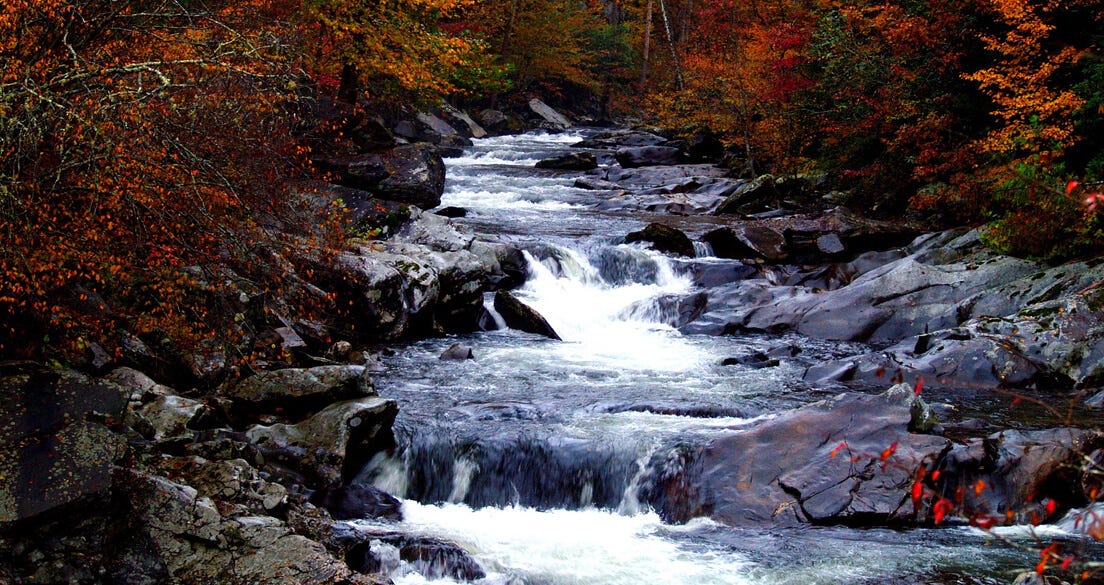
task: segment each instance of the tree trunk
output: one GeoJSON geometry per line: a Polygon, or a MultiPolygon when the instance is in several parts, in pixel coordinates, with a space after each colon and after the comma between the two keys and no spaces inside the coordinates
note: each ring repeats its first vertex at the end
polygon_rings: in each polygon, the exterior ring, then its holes
{"type": "Polygon", "coordinates": [[[671,27],[664,0],[659,0],[666,36],[676,74],[676,88],[681,91],[685,86],[679,58],[672,33],[671,27]]]}
{"type": "Polygon", "coordinates": [[[650,40],[652,31],[653,9],[653,4],[652,0],[648,0],[646,9],[645,24],[645,33],[643,47],[643,54],[641,78],[641,86],[646,85],[648,73],[650,54],[650,40]]]}

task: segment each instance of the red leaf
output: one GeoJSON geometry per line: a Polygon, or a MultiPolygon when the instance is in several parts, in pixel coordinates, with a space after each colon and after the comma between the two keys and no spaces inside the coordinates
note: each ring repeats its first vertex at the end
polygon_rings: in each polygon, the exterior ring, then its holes
{"type": "Polygon", "coordinates": [[[1066,188],[1066,195],[1069,196],[1072,192],[1079,184],[1079,182],[1075,180],[1068,181],[1066,188]]]}
{"type": "Polygon", "coordinates": [[[914,389],[914,394],[916,395],[920,395],[922,391],[924,382],[922,377],[920,377],[917,381],[916,385],[914,389]]]}
{"type": "Polygon", "coordinates": [[[1045,508],[1049,516],[1055,513],[1056,507],[1056,501],[1052,499],[1048,499],[1045,505],[1045,508]]]}
{"type": "Polygon", "coordinates": [[[839,453],[843,449],[847,447],[846,441],[843,441],[829,453],[830,458],[835,458],[839,453]]]}
{"type": "Polygon", "coordinates": [[[923,484],[918,481],[913,484],[912,488],[911,493],[914,509],[919,508],[920,502],[922,498],[923,492],[923,484]]]}
{"type": "Polygon", "coordinates": [[[895,452],[897,449],[899,443],[895,442],[884,450],[882,452],[880,456],[880,460],[884,462],[888,460],[895,452]]]}
{"type": "Polygon", "coordinates": [[[951,501],[945,498],[940,498],[933,507],[933,517],[936,524],[940,524],[949,512],[950,513],[953,509],[953,505],[951,501]]]}

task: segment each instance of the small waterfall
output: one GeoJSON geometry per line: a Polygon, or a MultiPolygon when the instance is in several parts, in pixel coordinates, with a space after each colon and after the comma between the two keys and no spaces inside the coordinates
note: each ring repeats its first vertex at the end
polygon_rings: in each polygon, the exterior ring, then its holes
{"type": "Polygon", "coordinates": [[[696,258],[705,258],[714,257],[715,255],[713,248],[708,242],[700,241],[694,241],[693,243],[696,258]]]}

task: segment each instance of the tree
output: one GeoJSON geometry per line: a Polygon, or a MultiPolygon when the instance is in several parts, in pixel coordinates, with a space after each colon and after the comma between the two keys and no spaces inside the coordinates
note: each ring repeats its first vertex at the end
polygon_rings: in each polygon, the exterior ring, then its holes
{"type": "Polygon", "coordinates": [[[117,350],[120,330],[195,348],[206,340],[236,341],[247,333],[235,317],[243,307],[226,302],[228,289],[238,287],[242,295],[264,294],[282,287],[272,254],[288,245],[272,227],[298,219],[303,236],[322,236],[327,218],[307,218],[302,201],[291,196],[285,184],[306,172],[304,153],[293,138],[304,79],[293,45],[295,30],[286,20],[298,7],[282,0],[179,2],[168,0],[12,0],[0,16],[0,231],[5,241],[0,254],[0,355],[74,357],[92,342],[117,350]]]}
{"type": "Polygon", "coordinates": [[[343,97],[353,102],[364,96],[377,101],[421,100],[430,102],[449,94],[480,89],[500,82],[503,71],[489,59],[482,41],[477,37],[452,34],[441,25],[443,20],[456,17],[476,4],[478,0],[410,0],[365,2],[358,0],[303,0],[302,20],[315,23],[312,67],[317,75],[335,85],[340,81],[343,97]],[[371,95],[360,95],[366,89],[371,95]]]}

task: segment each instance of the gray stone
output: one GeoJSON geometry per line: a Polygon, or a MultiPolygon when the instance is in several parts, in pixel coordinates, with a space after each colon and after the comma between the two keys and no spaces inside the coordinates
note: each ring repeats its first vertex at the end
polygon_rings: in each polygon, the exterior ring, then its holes
{"type": "Polygon", "coordinates": [[[452,119],[463,124],[462,128],[466,129],[466,135],[472,138],[483,138],[487,136],[487,131],[477,123],[464,111],[453,107],[445,102],[441,102],[439,106],[443,113],[452,119]]]}
{"type": "Polygon", "coordinates": [[[817,249],[828,255],[837,255],[843,253],[846,249],[838,234],[831,233],[817,237],[816,242],[817,249]]]}
{"type": "Polygon", "coordinates": [[[253,409],[274,408],[298,410],[323,407],[336,401],[366,396],[375,396],[376,392],[364,366],[355,365],[331,365],[304,369],[285,369],[261,372],[223,390],[222,395],[238,403],[248,404],[253,409]]]}
{"type": "Polygon", "coordinates": [[[912,391],[907,387],[894,389],[882,395],[846,395],[800,408],[715,440],[702,449],[682,454],[677,462],[672,461],[647,491],[648,500],[667,520],[682,521],[703,514],[728,525],[791,525],[799,523],[844,523],[861,517],[866,525],[908,520],[913,512],[909,491],[915,470],[947,449],[950,443],[941,437],[910,433],[912,391]],[[883,465],[880,454],[893,444],[892,465],[883,465]]]}
{"type": "Polygon", "coordinates": [[[510,328],[545,336],[557,340],[561,339],[545,318],[534,309],[521,301],[507,291],[498,290],[494,298],[494,306],[510,328]]]}
{"type": "Polygon", "coordinates": [[[627,234],[625,238],[626,243],[647,242],[657,251],[671,253],[691,258],[695,256],[695,250],[692,242],[682,231],[660,223],[650,223],[642,230],[627,234]]]}
{"type": "Polygon", "coordinates": [[[441,353],[438,359],[445,360],[463,360],[474,359],[474,355],[471,347],[455,343],[441,353]]]}
{"type": "Polygon", "coordinates": [[[125,393],[113,384],[92,379],[73,371],[49,369],[34,363],[0,363],[0,524],[29,518],[90,495],[102,492],[110,487],[112,465],[125,451],[124,441],[101,421],[121,421],[127,403],[125,393]]]}
{"type": "Polygon", "coordinates": [[[589,170],[597,168],[598,164],[597,160],[593,154],[588,152],[574,153],[568,153],[551,158],[541,160],[536,163],[535,167],[539,169],[574,170],[589,170]]]}
{"type": "Polygon", "coordinates": [[[667,142],[666,138],[650,132],[644,131],[620,129],[600,132],[572,145],[572,147],[602,149],[614,149],[625,147],[657,146],[667,142]]]}
{"type": "Polygon", "coordinates": [[[432,114],[423,112],[419,112],[416,116],[417,121],[426,126],[433,132],[441,136],[454,136],[459,134],[456,129],[440,118],[432,114]]]}
{"type": "Polygon", "coordinates": [[[255,426],[247,431],[246,436],[266,453],[285,463],[298,469],[323,486],[336,485],[356,474],[373,453],[374,448],[386,440],[397,412],[397,404],[394,400],[372,397],[333,404],[303,422],[294,425],[280,424],[269,426],[255,426]]]}
{"type": "Polygon", "coordinates": [[[640,167],[677,165],[685,162],[680,149],[664,146],[645,146],[641,147],[627,147],[618,149],[615,153],[616,160],[624,169],[634,169],[640,167]]]}
{"type": "Polygon", "coordinates": [[[281,520],[267,516],[242,516],[224,518],[211,499],[199,496],[195,489],[155,476],[131,472],[122,484],[131,507],[130,516],[137,527],[130,536],[142,536],[147,545],[127,555],[132,562],[139,561],[148,566],[163,566],[175,584],[223,583],[234,585],[252,583],[283,583],[299,585],[348,584],[370,584],[373,580],[354,573],[340,560],[333,557],[322,544],[291,532],[290,527],[281,520]]]}
{"type": "Polygon", "coordinates": [[[528,103],[530,109],[536,114],[555,127],[562,129],[570,128],[574,125],[563,115],[537,98],[532,98],[528,103]]]}
{"type": "Polygon", "coordinates": [[[205,408],[202,402],[175,395],[157,396],[146,404],[134,407],[128,412],[127,423],[149,439],[157,442],[193,438],[194,432],[187,427],[205,408]]]}

